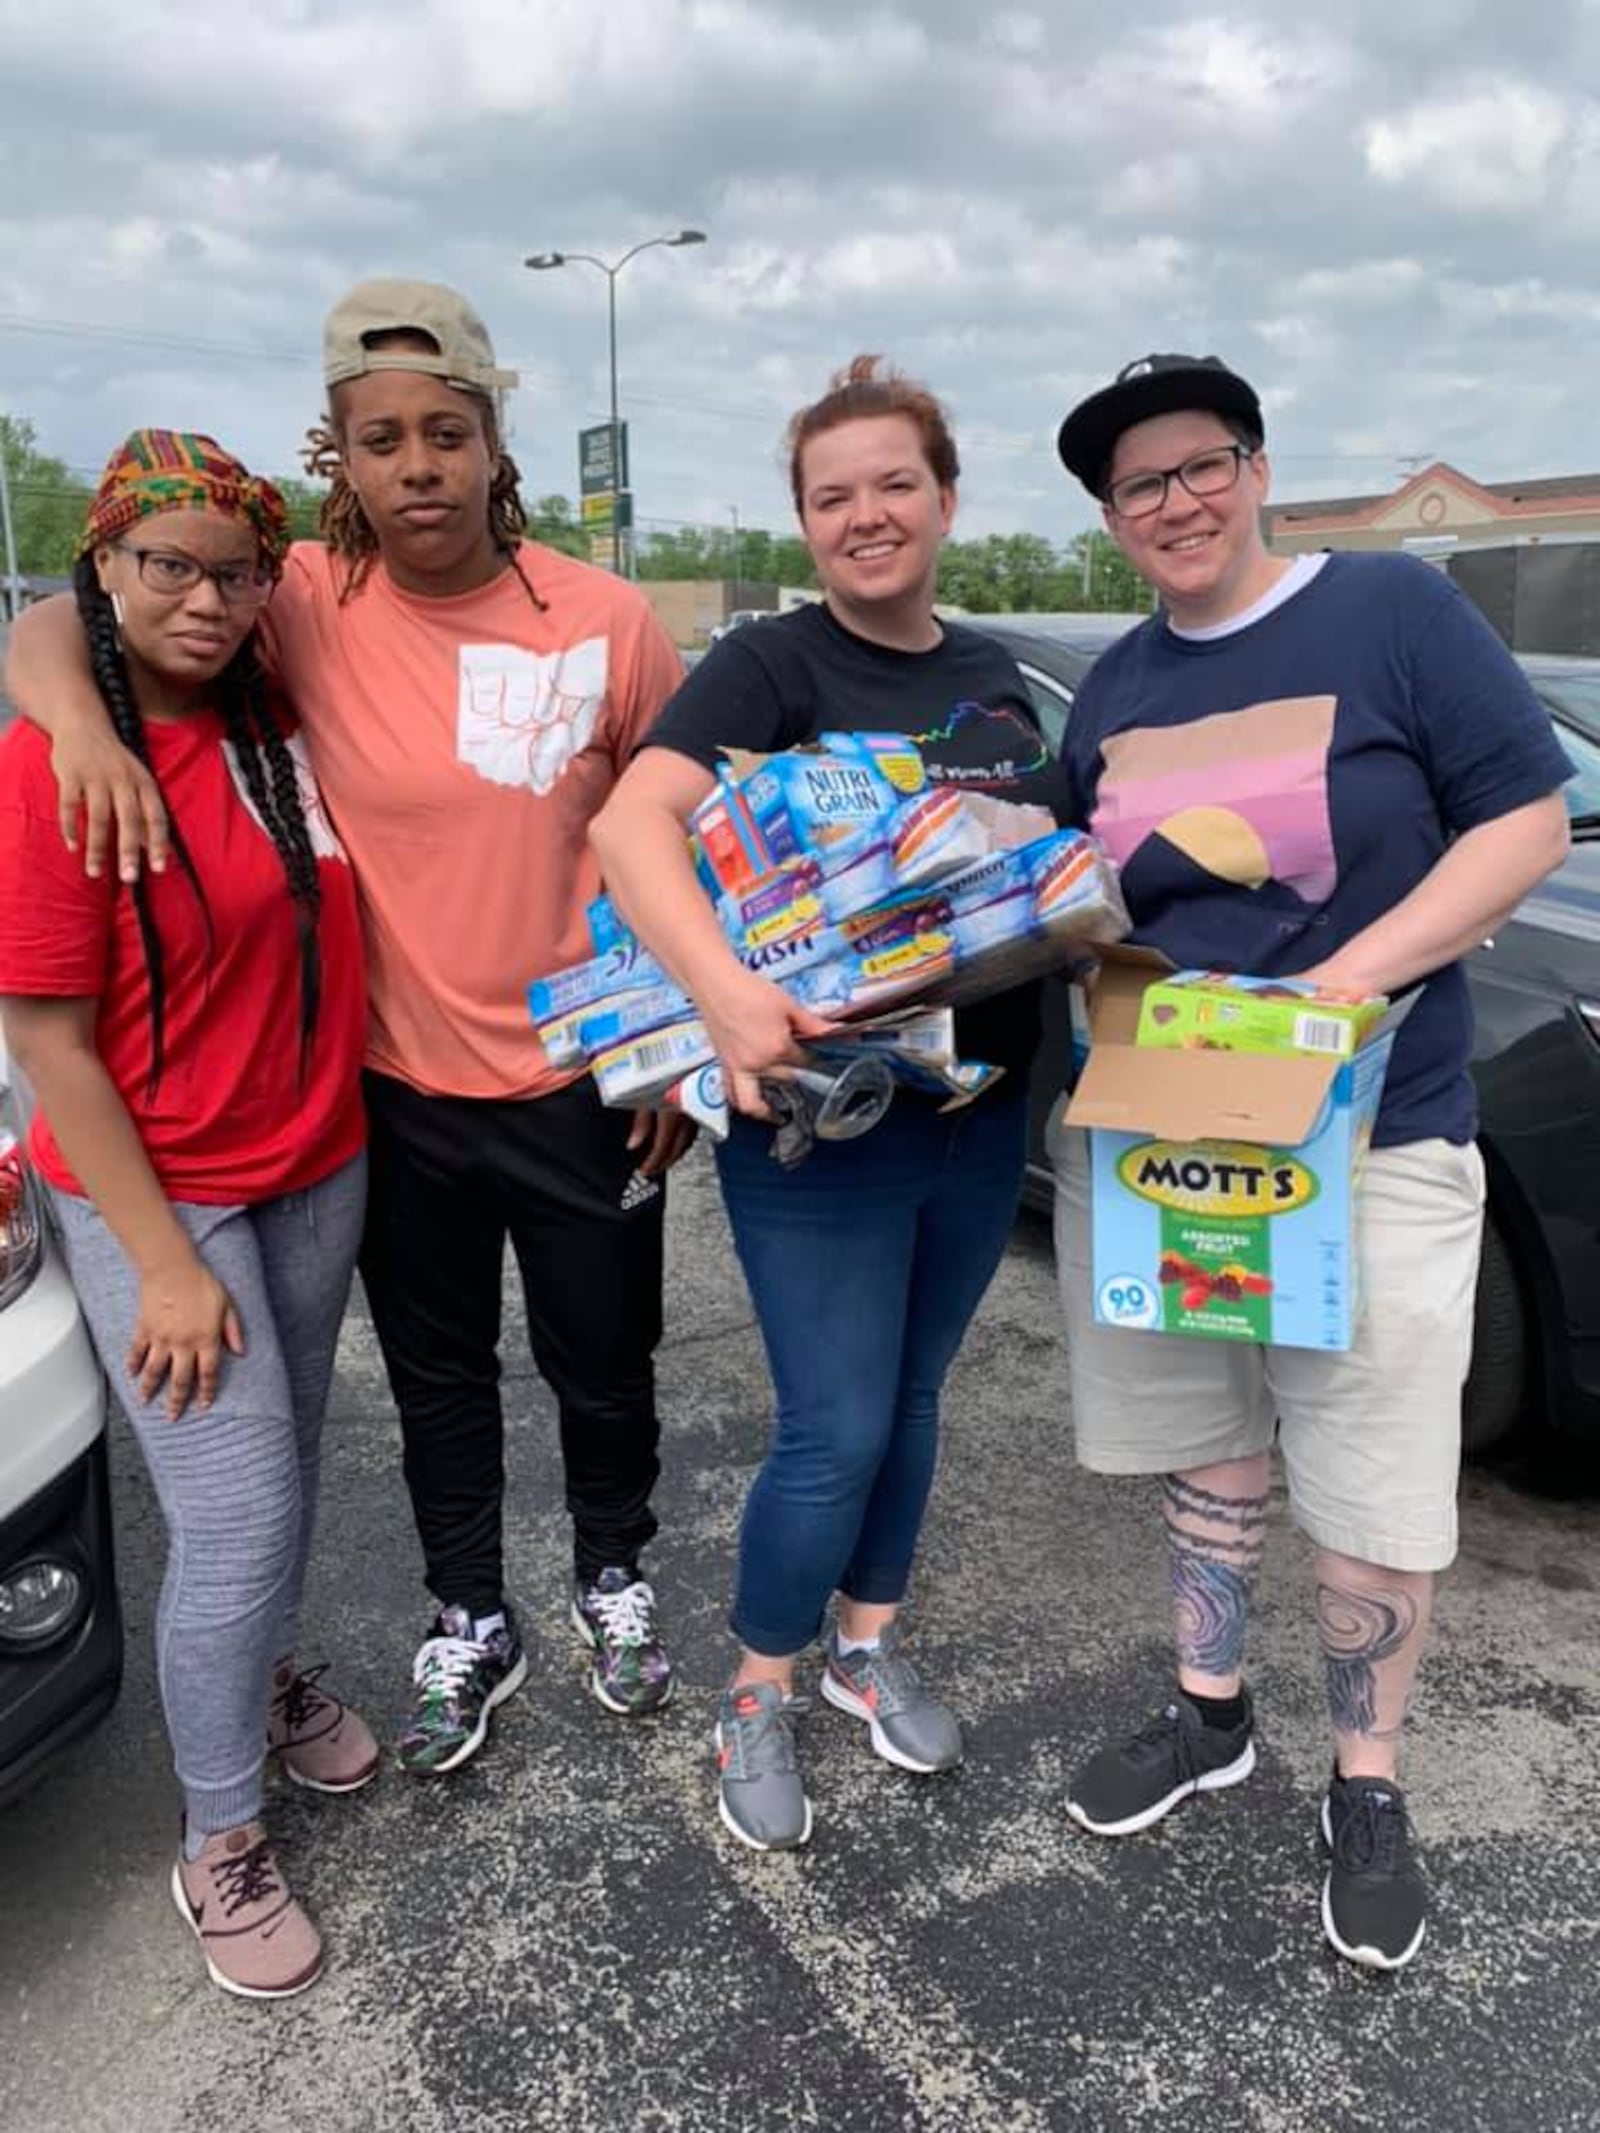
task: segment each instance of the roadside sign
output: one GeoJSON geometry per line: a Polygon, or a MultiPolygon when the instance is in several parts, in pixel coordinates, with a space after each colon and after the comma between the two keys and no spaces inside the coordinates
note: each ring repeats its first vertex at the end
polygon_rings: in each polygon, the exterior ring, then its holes
{"type": "Polygon", "coordinates": [[[624,491],[620,495],[609,492],[583,495],[580,500],[581,521],[587,531],[597,533],[603,530],[608,531],[615,524],[625,531],[632,526],[632,497],[630,492],[624,491]]]}
{"type": "Polygon", "coordinates": [[[578,432],[580,493],[584,497],[626,488],[628,480],[628,443],[626,422],[616,424],[616,450],[614,455],[612,426],[607,422],[578,432]],[[620,466],[614,465],[614,458],[620,461],[620,466]]]}

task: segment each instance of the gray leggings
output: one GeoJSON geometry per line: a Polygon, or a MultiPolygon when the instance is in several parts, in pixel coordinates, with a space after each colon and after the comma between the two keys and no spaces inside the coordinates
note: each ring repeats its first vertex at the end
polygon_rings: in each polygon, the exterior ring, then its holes
{"type": "Polygon", "coordinates": [[[139,1442],[166,1519],[170,1546],[156,1617],[157,1676],[190,1828],[209,1834],[247,1822],[259,1814],[272,1665],[294,1649],[303,1582],[315,1519],[321,1430],[337,1341],[361,1232],[367,1167],[364,1154],[312,1188],[249,1206],[174,1203],[174,1212],[237,1307],[247,1348],[242,1358],[225,1353],[216,1400],[208,1412],[168,1419],[162,1387],[153,1403],[141,1402],[125,1360],[138,1309],[139,1281],[122,1248],[89,1201],[57,1192],[52,1197],[72,1276],[95,1345],[139,1442]]]}

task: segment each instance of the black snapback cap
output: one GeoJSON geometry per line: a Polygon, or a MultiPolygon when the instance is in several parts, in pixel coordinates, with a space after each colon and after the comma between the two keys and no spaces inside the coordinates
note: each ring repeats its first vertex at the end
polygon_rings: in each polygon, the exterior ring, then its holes
{"type": "Polygon", "coordinates": [[[1260,400],[1251,385],[1216,357],[1154,352],[1127,364],[1110,384],[1085,399],[1062,421],[1056,445],[1064,465],[1095,496],[1099,498],[1118,437],[1133,425],[1162,414],[1199,409],[1235,418],[1249,426],[1257,438],[1265,438],[1260,400]]]}

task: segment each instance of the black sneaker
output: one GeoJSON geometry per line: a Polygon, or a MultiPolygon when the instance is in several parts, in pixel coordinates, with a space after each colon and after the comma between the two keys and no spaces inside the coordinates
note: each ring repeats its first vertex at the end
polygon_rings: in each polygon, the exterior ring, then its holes
{"type": "Polygon", "coordinates": [[[1198,1792],[1224,1789],[1245,1780],[1255,1768],[1252,1703],[1244,1690],[1244,1718],[1238,1726],[1226,1729],[1207,1727],[1193,1703],[1179,1691],[1168,1705],[1126,1743],[1101,1750],[1078,1772],[1068,1797],[1066,1810],[1083,1828],[1105,1837],[1132,1834],[1154,1824],[1178,1804],[1198,1792]]]}
{"type": "Polygon", "coordinates": [[[1409,1818],[1401,1789],[1390,1780],[1367,1777],[1341,1779],[1335,1771],[1321,1809],[1321,1836],[1332,1857],[1322,1893],[1322,1917],[1327,1938],[1339,1953],[1358,1964],[1390,1971],[1405,1967],[1420,1949],[1426,1930],[1426,1889],[1413,1849],[1409,1818]]]}

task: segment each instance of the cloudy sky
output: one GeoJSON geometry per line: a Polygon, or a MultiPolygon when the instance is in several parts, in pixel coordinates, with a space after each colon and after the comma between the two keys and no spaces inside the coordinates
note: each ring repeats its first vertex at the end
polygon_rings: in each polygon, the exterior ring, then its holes
{"type": "Polygon", "coordinates": [[[1090,517],[1050,447],[1061,413],[1126,359],[1155,347],[1221,351],[1263,390],[1280,496],[1382,490],[1433,455],[1488,480],[1600,468],[1594,383],[1600,285],[1600,0],[1220,0],[977,6],[961,0],[195,0],[0,0],[0,407],[33,418],[45,448],[86,471],[136,421],[212,429],[261,468],[293,472],[300,434],[321,405],[316,346],[322,312],[356,277],[412,273],[468,290],[522,378],[513,427],[527,493],[576,492],[576,429],[606,416],[605,283],[589,268],[530,274],[523,255],[550,247],[615,256],[643,237],[692,224],[706,246],[644,253],[617,280],[621,384],[641,522],[785,523],[779,440],[787,414],[858,348],[882,349],[933,384],[955,411],[966,469],[961,532],[1030,528],[1063,539],[1090,517]]]}

